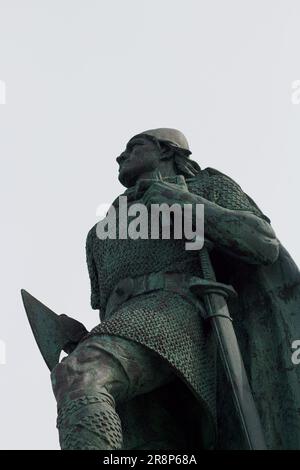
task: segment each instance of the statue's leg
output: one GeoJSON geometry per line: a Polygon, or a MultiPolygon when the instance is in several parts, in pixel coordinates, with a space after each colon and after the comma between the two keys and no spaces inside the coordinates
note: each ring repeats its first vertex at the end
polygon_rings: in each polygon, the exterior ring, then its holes
{"type": "Polygon", "coordinates": [[[122,448],[122,436],[121,423],[115,408],[116,404],[121,403],[137,395],[148,392],[166,383],[172,379],[172,373],[159,357],[137,344],[119,337],[107,336],[95,336],[84,341],[66,358],[54,368],[51,375],[54,393],[58,403],[58,419],[57,424],[59,432],[60,444],[62,449],[110,450],[122,448]]]}

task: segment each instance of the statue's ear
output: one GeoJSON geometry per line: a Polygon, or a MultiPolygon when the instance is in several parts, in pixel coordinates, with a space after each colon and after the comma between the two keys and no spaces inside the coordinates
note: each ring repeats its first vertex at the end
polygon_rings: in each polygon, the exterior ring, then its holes
{"type": "Polygon", "coordinates": [[[161,145],[160,152],[160,159],[163,160],[168,160],[172,158],[174,153],[174,150],[170,147],[166,145],[161,145]]]}

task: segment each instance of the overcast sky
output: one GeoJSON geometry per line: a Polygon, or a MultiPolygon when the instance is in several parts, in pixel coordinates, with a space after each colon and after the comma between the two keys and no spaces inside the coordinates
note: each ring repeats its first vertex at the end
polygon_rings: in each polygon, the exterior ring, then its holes
{"type": "Polygon", "coordinates": [[[91,310],[89,303],[89,282],[85,261],[85,240],[88,230],[96,221],[95,213],[98,204],[111,202],[122,190],[117,178],[116,158],[130,137],[140,131],[155,127],[176,127],[186,134],[195,158],[202,168],[215,167],[235,179],[271,219],[278,236],[300,265],[298,206],[299,200],[300,105],[292,96],[292,87],[300,77],[300,3],[296,0],[97,0],[0,0],[0,77],[7,104],[0,104],[1,208],[1,251],[0,342],[6,346],[6,365],[0,365],[1,400],[0,405],[0,449],[57,449],[58,441],[55,425],[56,407],[50,384],[48,371],[37,349],[22,306],[19,290],[25,288],[55,311],[73,316],[91,327],[98,322],[97,312],[91,310]]]}

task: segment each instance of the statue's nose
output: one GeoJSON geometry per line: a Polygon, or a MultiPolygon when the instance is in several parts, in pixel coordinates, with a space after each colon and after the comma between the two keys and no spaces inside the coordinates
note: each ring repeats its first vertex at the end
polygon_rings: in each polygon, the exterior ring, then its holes
{"type": "Polygon", "coordinates": [[[120,164],[125,161],[128,157],[128,154],[125,152],[123,152],[119,155],[121,156],[118,156],[116,160],[118,163],[119,164],[120,164]]]}

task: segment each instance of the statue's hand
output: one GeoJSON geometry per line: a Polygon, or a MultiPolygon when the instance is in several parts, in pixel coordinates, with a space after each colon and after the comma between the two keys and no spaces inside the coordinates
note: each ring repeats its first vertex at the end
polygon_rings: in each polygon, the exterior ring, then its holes
{"type": "Polygon", "coordinates": [[[143,196],[142,200],[145,205],[149,207],[152,204],[160,204],[165,203],[171,205],[176,203],[182,205],[187,204],[191,204],[195,203],[195,196],[182,187],[175,184],[162,181],[158,180],[151,183],[146,191],[143,196]]]}

